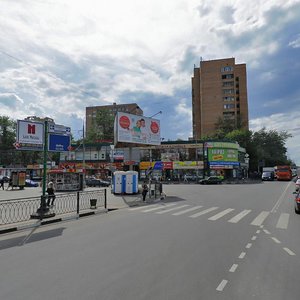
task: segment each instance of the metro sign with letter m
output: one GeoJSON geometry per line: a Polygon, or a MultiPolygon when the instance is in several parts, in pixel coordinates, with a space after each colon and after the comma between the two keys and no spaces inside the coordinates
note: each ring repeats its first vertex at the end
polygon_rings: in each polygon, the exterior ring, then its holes
{"type": "Polygon", "coordinates": [[[23,120],[18,120],[17,123],[17,142],[21,144],[42,145],[43,145],[44,141],[44,123],[40,122],[35,122],[23,120]]]}

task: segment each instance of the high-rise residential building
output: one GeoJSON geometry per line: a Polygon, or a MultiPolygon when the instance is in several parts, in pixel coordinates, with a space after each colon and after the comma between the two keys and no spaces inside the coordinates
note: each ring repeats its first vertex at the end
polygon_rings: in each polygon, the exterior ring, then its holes
{"type": "Polygon", "coordinates": [[[235,58],[222,59],[205,61],[200,60],[200,68],[194,67],[194,75],[192,78],[192,106],[193,114],[192,118],[193,126],[193,138],[198,139],[215,133],[216,129],[216,124],[221,120],[229,120],[233,124],[235,128],[239,127],[248,129],[249,125],[248,114],[247,87],[247,83],[246,64],[235,64],[235,58]]]}
{"type": "Polygon", "coordinates": [[[134,114],[139,115],[143,115],[143,111],[136,103],[124,104],[119,104],[113,103],[112,105],[94,106],[90,107],[86,107],[86,132],[88,133],[94,125],[94,120],[97,116],[97,112],[101,110],[105,111],[109,114],[115,115],[118,112],[122,112],[134,114]]]}

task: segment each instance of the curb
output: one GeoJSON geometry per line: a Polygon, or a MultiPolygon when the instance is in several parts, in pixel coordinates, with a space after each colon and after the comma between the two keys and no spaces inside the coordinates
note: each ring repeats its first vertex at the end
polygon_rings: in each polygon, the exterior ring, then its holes
{"type": "Polygon", "coordinates": [[[0,235],[10,233],[27,229],[34,228],[42,226],[56,223],[61,222],[73,220],[76,220],[80,218],[103,213],[107,213],[112,209],[103,209],[105,210],[98,211],[94,211],[90,212],[82,213],[78,215],[77,214],[73,216],[63,217],[53,219],[44,221],[40,221],[40,219],[37,223],[33,224],[23,225],[2,229],[0,231],[0,235]]]}

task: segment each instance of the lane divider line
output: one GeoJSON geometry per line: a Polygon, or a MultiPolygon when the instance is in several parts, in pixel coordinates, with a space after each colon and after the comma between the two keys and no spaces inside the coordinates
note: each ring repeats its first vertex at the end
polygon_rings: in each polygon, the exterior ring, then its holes
{"type": "Polygon", "coordinates": [[[238,266],[238,264],[233,264],[229,271],[230,272],[235,272],[238,266]]]}
{"type": "Polygon", "coordinates": [[[228,280],[225,280],[223,279],[216,289],[218,291],[223,291],[223,290],[227,284],[228,282],[228,280]]]}

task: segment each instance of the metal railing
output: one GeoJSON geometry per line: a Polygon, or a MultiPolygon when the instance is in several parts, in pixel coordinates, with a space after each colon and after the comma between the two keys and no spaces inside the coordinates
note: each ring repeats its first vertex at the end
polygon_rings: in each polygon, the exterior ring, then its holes
{"type": "MultiPolygon", "coordinates": [[[[107,209],[107,198],[106,189],[101,190],[91,191],[77,192],[65,193],[63,194],[57,193],[53,208],[50,209],[57,215],[61,215],[71,213],[80,214],[80,212],[98,209],[98,208],[107,209]]],[[[0,225],[10,224],[15,223],[27,221],[31,219],[31,215],[35,213],[41,204],[41,197],[31,197],[29,198],[23,198],[7,200],[0,200],[0,225]]]]}

